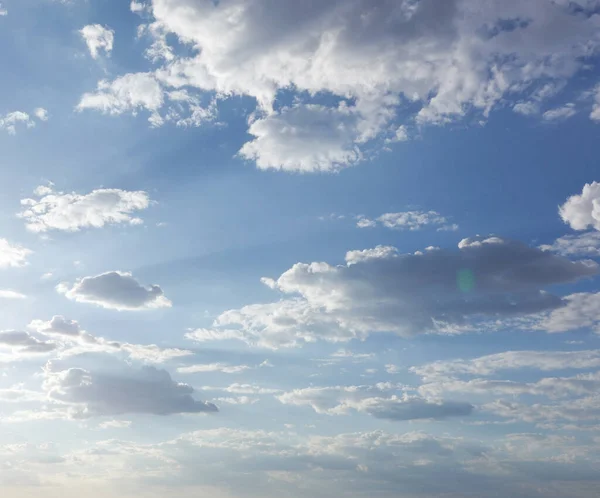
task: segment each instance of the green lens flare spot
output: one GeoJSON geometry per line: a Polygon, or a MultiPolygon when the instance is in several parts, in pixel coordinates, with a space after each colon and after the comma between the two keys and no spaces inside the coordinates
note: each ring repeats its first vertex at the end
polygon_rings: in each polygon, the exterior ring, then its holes
{"type": "Polygon", "coordinates": [[[473,290],[475,286],[475,277],[472,271],[468,269],[460,269],[457,274],[457,285],[460,290],[465,293],[469,292],[473,290]]]}

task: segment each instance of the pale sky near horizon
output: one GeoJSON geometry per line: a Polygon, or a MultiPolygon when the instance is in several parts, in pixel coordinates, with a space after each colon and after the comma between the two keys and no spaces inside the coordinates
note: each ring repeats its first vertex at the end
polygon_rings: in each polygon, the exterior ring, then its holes
{"type": "Polygon", "coordinates": [[[76,498],[240,497],[525,498],[595,498],[600,484],[600,182],[597,145],[600,132],[600,1],[596,0],[34,0],[0,0],[0,414],[0,495],[9,498],[76,498]]]}

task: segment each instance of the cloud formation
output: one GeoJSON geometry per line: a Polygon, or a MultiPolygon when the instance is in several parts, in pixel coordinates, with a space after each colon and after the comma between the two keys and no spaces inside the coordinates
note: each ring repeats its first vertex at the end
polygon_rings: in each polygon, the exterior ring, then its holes
{"type": "Polygon", "coordinates": [[[112,271],[95,276],[84,277],[76,281],[72,286],[67,283],[62,283],[57,286],[57,291],[63,294],[69,299],[79,302],[94,304],[109,309],[113,309],[121,311],[126,310],[131,311],[164,308],[171,307],[172,303],[164,296],[161,288],[157,284],[146,288],[134,278],[130,272],[112,271]]]}
{"type": "Polygon", "coordinates": [[[584,185],[582,193],[571,196],[567,200],[559,209],[562,220],[575,230],[585,230],[589,228],[600,230],[600,183],[594,182],[584,185]]]}
{"type": "Polygon", "coordinates": [[[275,280],[266,281],[271,287],[290,297],[277,302],[250,305],[222,313],[215,321],[215,328],[188,334],[188,338],[199,341],[219,339],[241,339],[250,343],[273,348],[298,345],[320,339],[335,342],[365,337],[376,332],[394,333],[403,336],[429,332],[454,333],[472,330],[477,321],[535,314],[559,308],[567,303],[544,289],[549,285],[572,282],[598,274],[598,265],[590,261],[573,262],[549,252],[497,237],[477,237],[460,241],[458,251],[435,249],[409,254],[400,254],[392,248],[381,247],[363,252],[348,252],[346,265],[334,266],[324,262],[297,263],[275,280]]]}
{"type": "Polygon", "coordinates": [[[385,213],[373,220],[363,216],[358,216],[357,227],[362,228],[376,227],[379,224],[387,228],[399,230],[408,230],[415,231],[429,225],[435,226],[438,231],[453,231],[458,229],[458,225],[454,224],[449,224],[447,218],[434,211],[408,211],[404,212],[395,212],[385,213]]]}
{"type": "Polygon", "coordinates": [[[469,403],[427,399],[402,393],[401,386],[385,383],[380,383],[373,386],[351,386],[317,387],[298,389],[275,396],[283,404],[302,406],[311,406],[318,414],[343,415],[352,410],[369,414],[377,418],[393,420],[439,419],[455,416],[466,416],[470,415],[474,407],[469,403]]]}
{"type": "Polygon", "coordinates": [[[593,231],[575,235],[565,235],[555,240],[552,244],[542,245],[539,249],[552,251],[565,256],[596,257],[600,256],[600,232],[593,231]]]}
{"type": "Polygon", "coordinates": [[[114,38],[114,32],[113,30],[98,24],[93,24],[91,25],[86,25],[79,31],[87,46],[90,52],[90,54],[95,60],[99,55],[102,50],[106,56],[109,56],[113,48],[114,38]]]}
{"type": "Polygon", "coordinates": [[[142,223],[141,219],[132,215],[132,213],[148,208],[151,202],[147,193],[143,191],[129,191],[117,189],[98,189],[85,194],[54,192],[51,186],[42,185],[36,188],[34,192],[37,198],[28,198],[20,200],[23,210],[17,215],[25,220],[27,229],[34,232],[41,233],[53,230],[76,232],[84,228],[100,228],[106,225],[127,223],[133,225],[142,223]]]}
{"type": "Polygon", "coordinates": [[[77,368],[73,368],[54,372],[50,364],[45,370],[44,388],[53,402],[69,405],[72,410],[70,414],[72,418],[88,418],[97,416],[114,415],[129,413],[143,413],[159,415],[168,415],[178,413],[205,413],[219,411],[215,405],[196,400],[192,395],[195,391],[191,386],[173,381],[167,371],[149,367],[116,374],[93,372],[77,368]]]}
{"type": "Polygon", "coordinates": [[[12,244],[6,239],[0,237],[0,269],[11,267],[21,267],[27,264],[27,257],[33,252],[19,245],[12,244]]]}
{"type": "MultiPolygon", "coordinates": [[[[244,1],[194,2],[187,0],[153,0],[144,31],[154,38],[149,57],[162,65],[152,73],[128,73],[110,82],[102,81],[97,92],[84,95],[79,106],[117,114],[146,108],[154,125],[162,123],[170,111],[163,109],[162,91],[185,88],[215,95],[221,100],[236,94],[256,98],[258,112],[248,125],[253,138],[240,149],[240,156],[254,160],[258,167],[300,171],[337,171],[370,156],[372,146],[407,139],[406,122],[410,120],[419,125],[449,123],[473,114],[483,121],[498,106],[508,103],[518,112],[529,115],[540,114],[547,99],[555,95],[599,50],[598,21],[591,4],[541,0],[522,2],[481,2],[477,0],[453,0],[440,4],[433,0],[381,2],[358,0],[305,4],[287,0],[274,4],[266,0],[255,1],[250,9],[244,1]],[[295,98],[293,106],[276,107],[279,92],[293,90],[295,98]],[[190,49],[179,56],[167,35],[173,35],[190,49]],[[329,105],[315,99],[315,94],[328,97],[329,105]]],[[[542,112],[543,120],[563,119],[575,113],[571,103],[566,103],[542,112]]],[[[136,13],[145,10],[144,5],[133,1],[131,7],[136,13]]]]}

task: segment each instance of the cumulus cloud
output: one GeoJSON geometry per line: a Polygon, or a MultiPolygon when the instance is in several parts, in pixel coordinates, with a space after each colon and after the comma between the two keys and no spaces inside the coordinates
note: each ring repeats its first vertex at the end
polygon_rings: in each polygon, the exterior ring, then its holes
{"type": "Polygon", "coordinates": [[[567,200],[559,209],[559,213],[563,221],[575,230],[584,230],[590,228],[594,228],[600,231],[600,183],[594,181],[589,184],[585,184],[581,194],[577,194],[570,197],[567,200]]]}
{"type": "Polygon", "coordinates": [[[0,130],[5,130],[11,135],[15,135],[17,130],[17,126],[23,126],[27,128],[31,128],[35,126],[35,121],[33,121],[28,113],[21,111],[13,111],[15,112],[10,112],[4,115],[0,115],[0,130]]]}
{"type": "Polygon", "coordinates": [[[600,367],[600,350],[564,351],[526,351],[508,351],[466,360],[461,359],[457,360],[440,361],[410,368],[411,371],[426,380],[442,380],[462,375],[481,376],[489,376],[501,371],[505,371],[527,369],[547,372],[568,369],[590,369],[600,367]]]}
{"type": "Polygon", "coordinates": [[[33,252],[19,245],[12,244],[6,239],[0,237],[0,269],[11,267],[21,267],[27,265],[27,257],[33,252]]]}
{"type": "Polygon", "coordinates": [[[440,231],[457,230],[459,225],[449,224],[447,218],[434,211],[408,211],[406,212],[401,212],[387,213],[383,214],[374,220],[361,216],[358,217],[357,226],[363,228],[375,227],[379,224],[387,228],[401,230],[418,230],[428,225],[435,226],[440,231]]]}
{"type": "Polygon", "coordinates": [[[372,386],[351,386],[317,387],[298,389],[275,396],[283,404],[302,406],[310,406],[319,414],[338,415],[345,414],[352,410],[367,413],[377,418],[396,420],[437,419],[453,416],[466,416],[471,414],[473,406],[467,403],[436,400],[429,400],[404,393],[396,394],[399,390],[399,386],[387,383],[382,383],[372,386]]]}
{"type": "Polygon", "coordinates": [[[307,172],[318,171],[334,171],[361,160],[361,152],[355,144],[358,133],[357,117],[345,104],[335,109],[317,105],[297,105],[291,108],[285,108],[280,113],[256,120],[250,124],[248,132],[257,138],[241,147],[240,154],[244,158],[254,160],[260,169],[276,169],[307,172]]]}
{"type": "Polygon", "coordinates": [[[48,121],[49,117],[49,115],[48,111],[44,108],[39,107],[34,110],[34,115],[41,121],[48,121]]]}
{"type": "Polygon", "coordinates": [[[57,290],[68,298],[78,302],[94,304],[108,309],[123,310],[141,310],[171,307],[172,303],[164,296],[161,288],[157,284],[146,288],[134,278],[130,272],[112,271],[95,276],[80,278],[71,286],[66,283],[62,283],[57,286],[57,290]]]}
{"type": "Polygon", "coordinates": [[[143,191],[129,191],[117,189],[98,189],[85,194],[54,192],[51,185],[40,185],[34,192],[37,198],[28,198],[20,200],[23,210],[17,215],[25,220],[27,229],[31,231],[41,233],[53,230],[70,231],[78,231],[84,228],[99,228],[106,225],[127,223],[133,225],[142,223],[141,219],[133,216],[132,213],[148,208],[151,202],[147,193],[143,191]]]}
{"type": "Polygon", "coordinates": [[[335,342],[365,337],[375,332],[389,332],[404,336],[430,332],[446,333],[472,330],[477,321],[535,314],[560,308],[566,302],[544,290],[549,285],[571,282],[597,274],[599,265],[590,261],[572,262],[560,256],[516,242],[495,237],[478,237],[461,240],[458,251],[434,249],[413,254],[402,254],[385,247],[365,252],[348,252],[346,265],[334,266],[324,262],[297,263],[274,282],[274,288],[290,297],[277,302],[250,305],[222,313],[215,321],[213,328],[188,335],[195,340],[228,339],[241,339],[250,343],[273,348],[298,345],[320,339],[335,342]]]}
{"type": "Polygon", "coordinates": [[[564,256],[569,256],[596,257],[600,256],[600,232],[595,231],[585,233],[578,235],[566,235],[557,239],[551,244],[541,245],[540,249],[555,252],[564,256]]]}
{"type": "Polygon", "coordinates": [[[88,93],[83,95],[77,107],[78,110],[94,109],[107,114],[117,115],[127,112],[135,112],[141,109],[145,109],[151,112],[150,122],[154,125],[162,125],[162,119],[158,113],[164,102],[164,91],[153,75],[149,73],[130,73],[110,82],[103,80],[99,82],[96,92],[88,93]]]}
{"type": "MultiPolygon", "coordinates": [[[[274,6],[271,1],[259,0],[251,8],[242,0],[191,3],[187,0],[153,0],[146,30],[156,39],[155,59],[163,63],[154,73],[164,88],[193,88],[225,98],[232,95],[246,95],[257,99],[257,118],[250,123],[249,132],[255,137],[242,148],[241,155],[255,161],[259,167],[304,171],[335,171],[356,163],[369,154],[370,141],[387,138],[391,130],[397,130],[389,142],[407,139],[405,124],[396,122],[399,108],[406,114],[407,103],[411,103],[408,117],[421,125],[446,123],[474,113],[484,120],[500,103],[512,105],[516,112],[533,113],[525,110],[528,103],[536,106],[561,89],[598,51],[600,44],[597,18],[589,6],[571,7],[568,3],[533,0],[526,2],[480,2],[476,0],[452,0],[443,4],[430,0],[374,3],[368,0],[308,4],[285,0],[274,6]],[[276,108],[279,92],[293,90],[296,102],[292,107],[276,108]],[[166,35],[174,35],[191,50],[176,55],[166,35]],[[330,105],[315,102],[314,95],[330,96],[330,105]],[[341,100],[346,102],[343,113],[338,106],[341,100]]],[[[94,107],[107,112],[135,111],[138,106],[107,105],[106,100],[114,95],[110,87],[120,82],[121,76],[112,83],[104,82],[98,93],[85,95],[81,107],[94,107]]],[[[567,104],[547,112],[546,118],[566,117],[567,104]]],[[[141,12],[145,6],[137,1],[131,4],[132,11],[141,12]]],[[[161,105],[156,98],[149,110],[156,112],[161,105]]]]}
{"type": "Polygon", "coordinates": [[[113,374],[87,371],[83,369],[75,368],[53,372],[51,364],[45,368],[44,388],[52,401],[68,405],[72,408],[71,414],[72,418],[88,418],[97,416],[118,415],[129,413],[143,413],[159,415],[167,415],[179,413],[202,413],[219,411],[215,405],[196,400],[193,396],[194,390],[191,386],[173,381],[167,371],[150,367],[113,374]]]}
{"type": "Polygon", "coordinates": [[[87,46],[90,52],[90,54],[95,60],[99,55],[102,50],[108,57],[113,49],[114,37],[114,31],[99,24],[94,24],[92,25],[86,25],[79,31],[87,46]]]}

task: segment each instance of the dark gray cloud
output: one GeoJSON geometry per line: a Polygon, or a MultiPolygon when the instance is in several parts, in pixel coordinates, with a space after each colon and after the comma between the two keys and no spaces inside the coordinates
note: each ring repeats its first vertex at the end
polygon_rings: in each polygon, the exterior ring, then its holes
{"type": "Polygon", "coordinates": [[[199,413],[218,412],[217,407],[213,404],[197,400],[193,396],[194,390],[190,385],[174,382],[167,371],[150,367],[144,367],[139,370],[130,370],[124,373],[105,373],[91,372],[78,367],[52,373],[51,366],[47,370],[44,386],[50,399],[73,406],[74,410],[72,414],[75,418],[87,418],[95,416],[124,414],[129,413],[143,413],[161,415],[180,413],[199,413]]]}

